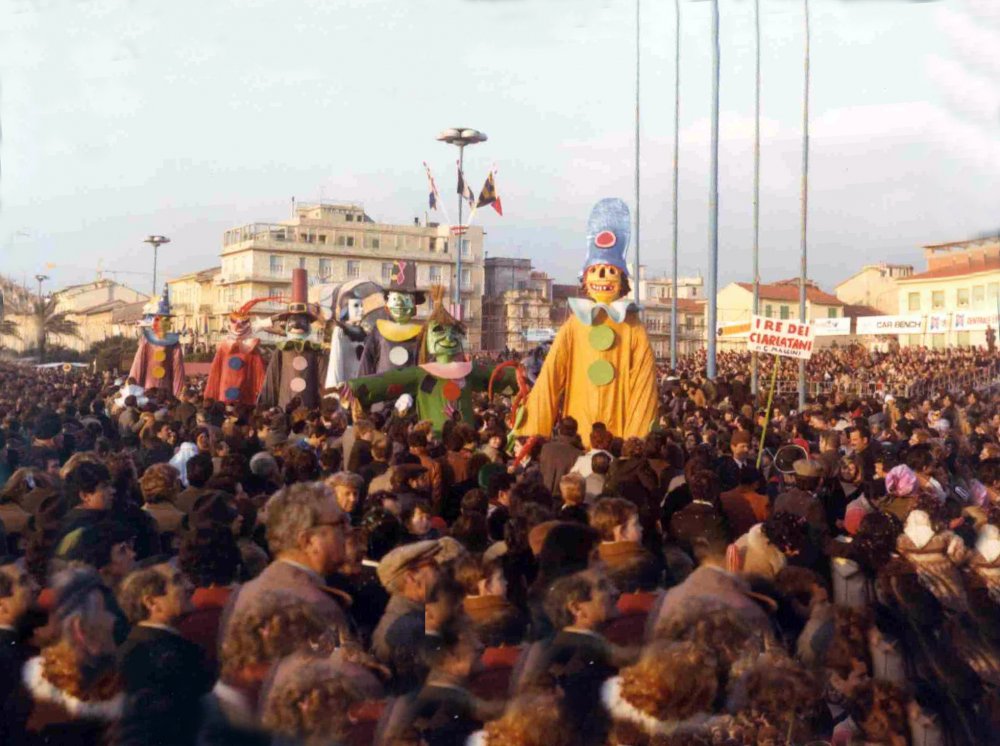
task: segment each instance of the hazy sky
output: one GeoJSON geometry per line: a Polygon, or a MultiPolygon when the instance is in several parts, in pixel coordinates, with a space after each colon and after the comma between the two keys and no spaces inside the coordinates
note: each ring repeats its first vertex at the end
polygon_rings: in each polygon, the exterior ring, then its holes
{"type": "MultiPolygon", "coordinates": [[[[57,284],[92,279],[100,261],[105,269],[148,272],[152,262],[143,237],[160,232],[174,239],[159,259],[166,276],[217,265],[222,232],[233,225],[286,219],[291,197],[358,200],[381,222],[409,222],[425,210],[427,190],[421,161],[428,160],[454,218],[454,150],[433,140],[445,126],[472,126],[488,132],[490,141],[467,151],[466,173],[477,190],[494,161],[506,216],[480,211],[490,254],[530,256],[537,266],[569,282],[584,258],[584,227],[591,204],[605,195],[633,200],[634,0],[6,0],[0,3],[0,272],[20,278],[45,268],[57,284]]],[[[919,246],[1000,229],[1000,1],[813,0],[810,275],[829,288],[867,262],[885,259],[924,265],[919,246]]],[[[761,235],[763,277],[778,280],[798,273],[803,4],[797,0],[762,0],[763,84],[761,235]]],[[[720,283],[750,277],[753,98],[752,2],[721,0],[722,34],[720,283]]],[[[672,1],[642,0],[642,258],[655,270],[669,269],[673,122],[674,30],[672,1]]],[[[703,274],[707,244],[710,80],[709,4],[683,2],[679,271],[703,274]]],[[[149,276],[123,273],[118,279],[146,290],[149,276]]]]}

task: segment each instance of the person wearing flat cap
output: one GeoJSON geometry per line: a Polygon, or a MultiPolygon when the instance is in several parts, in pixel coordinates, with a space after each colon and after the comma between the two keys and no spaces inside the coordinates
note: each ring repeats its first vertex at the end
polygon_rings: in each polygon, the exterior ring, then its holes
{"type": "Polygon", "coordinates": [[[818,536],[826,532],[828,527],[823,503],[816,494],[820,484],[826,473],[824,463],[814,458],[802,458],[793,463],[795,486],[778,495],[773,506],[773,513],[786,512],[799,516],[805,519],[818,536]]]}
{"type": "Polygon", "coordinates": [[[390,595],[390,600],[372,636],[372,651],[381,662],[389,666],[393,673],[395,693],[410,691],[418,685],[424,672],[420,654],[425,634],[424,611],[428,594],[438,579],[436,556],[441,549],[437,540],[428,540],[397,547],[383,557],[377,569],[378,579],[390,595]]]}

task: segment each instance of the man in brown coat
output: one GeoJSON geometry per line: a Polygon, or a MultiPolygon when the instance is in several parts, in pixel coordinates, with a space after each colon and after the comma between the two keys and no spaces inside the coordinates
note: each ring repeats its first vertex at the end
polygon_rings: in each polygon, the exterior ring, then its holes
{"type": "Polygon", "coordinates": [[[289,485],[274,495],[265,506],[268,545],[276,559],[256,578],[231,595],[220,626],[225,631],[232,616],[253,604],[262,594],[278,591],[296,596],[314,607],[344,639],[354,638],[344,602],[349,601],[342,592],[326,586],[325,576],[333,573],[345,559],[345,530],[348,518],[339,507],[332,491],[320,481],[289,485]]]}
{"type": "Polygon", "coordinates": [[[572,469],[576,462],[583,452],[578,446],[579,442],[577,421],[572,417],[564,417],[558,427],[558,434],[550,441],[542,446],[539,456],[539,465],[545,487],[554,495],[558,495],[559,480],[572,469]]]}

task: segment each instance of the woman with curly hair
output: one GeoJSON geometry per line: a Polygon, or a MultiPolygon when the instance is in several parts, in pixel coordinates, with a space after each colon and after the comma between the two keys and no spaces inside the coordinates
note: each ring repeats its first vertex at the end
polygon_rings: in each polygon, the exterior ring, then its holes
{"type": "Polygon", "coordinates": [[[653,743],[656,737],[699,728],[710,716],[718,688],[718,680],[715,674],[716,663],[708,647],[689,642],[658,642],[648,645],[638,662],[606,681],[601,690],[601,701],[612,723],[607,746],[642,746],[653,743]]]}
{"type": "Polygon", "coordinates": [[[473,734],[467,741],[467,746],[571,746],[574,742],[561,702],[555,693],[544,691],[533,691],[523,694],[509,702],[502,716],[486,724],[484,729],[473,734]]]}
{"type": "Polygon", "coordinates": [[[176,534],[181,528],[184,514],[173,505],[173,500],[182,488],[178,470],[166,462],[152,465],[146,469],[139,481],[144,502],[143,509],[155,519],[160,534],[176,534]]]}
{"type": "Polygon", "coordinates": [[[220,651],[221,675],[214,691],[218,705],[227,719],[235,725],[252,724],[255,720],[259,693],[273,663],[295,652],[311,650],[318,646],[334,647],[328,638],[328,621],[311,606],[292,594],[272,592],[261,594],[250,604],[238,611],[229,622],[220,651]]]}
{"type": "Polygon", "coordinates": [[[263,726],[273,733],[293,739],[306,746],[334,743],[350,746],[360,746],[371,742],[372,729],[358,726],[371,722],[358,717],[357,709],[363,698],[345,675],[327,659],[304,656],[295,662],[294,671],[289,671],[269,689],[266,695],[261,718],[263,726]]]}

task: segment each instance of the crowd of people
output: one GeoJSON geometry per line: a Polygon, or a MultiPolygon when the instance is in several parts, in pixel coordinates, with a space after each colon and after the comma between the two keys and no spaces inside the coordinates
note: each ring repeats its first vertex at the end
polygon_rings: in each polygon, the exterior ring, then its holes
{"type": "MultiPolygon", "coordinates": [[[[748,357],[726,353],[716,380],[707,381],[699,355],[659,371],[659,417],[647,437],[622,440],[598,423],[587,433],[565,417],[551,439],[515,439],[508,454],[508,400],[477,398],[475,426],[448,422],[441,433],[416,418],[411,397],[366,413],[327,397],[318,408],[253,409],[203,400],[203,381],[191,378],[178,399],[157,390],[137,392],[115,376],[0,364],[0,743],[21,746],[48,744],[414,744],[470,746],[686,746],[724,744],[988,744],[1000,736],[1000,402],[990,390],[933,393],[923,398],[821,394],[797,412],[797,402],[778,397],[770,414],[751,393],[748,357]]],[[[809,375],[829,380],[857,376],[888,383],[992,365],[987,351],[869,353],[854,347],[814,355],[809,375]]]]}

